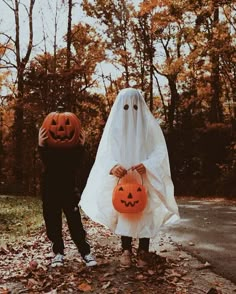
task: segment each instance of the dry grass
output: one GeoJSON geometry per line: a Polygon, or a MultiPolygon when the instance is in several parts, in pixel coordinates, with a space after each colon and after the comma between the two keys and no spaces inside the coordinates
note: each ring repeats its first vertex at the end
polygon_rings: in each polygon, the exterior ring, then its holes
{"type": "Polygon", "coordinates": [[[10,242],[18,241],[25,237],[43,225],[43,221],[41,204],[41,200],[35,197],[11,196],[0,195],[0,229],[1,233],[0,242],[0,246],[3,246],[10,242]]]}

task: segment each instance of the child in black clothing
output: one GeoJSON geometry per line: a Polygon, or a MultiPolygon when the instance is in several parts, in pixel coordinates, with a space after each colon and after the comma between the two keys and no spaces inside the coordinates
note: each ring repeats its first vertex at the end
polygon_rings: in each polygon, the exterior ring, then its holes
{"type": "Polygon", "coordinates": [[[90,251],[90,246],[86,240],[86,234],[81,221],[81,216],[78,207],[79,198],[78,197],[78,193],[75,193],[75,189],[80,188],[80,194],[83,190],[82,184],[78,187],[78,173],[81,169],[81,165],[85,150],[83,146],[84,142],[84,137],[83,132],[80,138],[80,145],[72,148],[51,148],[46,144],[47,136],[47,132],[45,128],[40,128],[39,135],[39,154],[45,168],[42,181],[42,191],[43,213],[48,238],[52,243],[52,249],[55,255],[52,261],[52,267],[63,265],[64,257],[64,244],[62,234],[62,211],[65,214],[72,239],[77,247],[79,252],[87,266],[95,266],[96,262],[90,251]]]}

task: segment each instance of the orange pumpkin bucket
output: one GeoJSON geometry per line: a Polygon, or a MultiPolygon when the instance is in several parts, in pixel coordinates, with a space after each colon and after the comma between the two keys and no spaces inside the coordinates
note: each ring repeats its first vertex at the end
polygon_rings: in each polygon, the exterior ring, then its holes
{"type": "Polygon", "coordinates": [[[79,143],[79,136],[81,132],[81,125],[80,121],[77,116],[73,113],[69,112],[65,112],[58,110],[60,111],[49,113],[46,117],[43,122],[42,127],[46,129],[48,137],[47,142],[48,146],[56,148],[68,148],[77,146],[79,143]]]}
{"type": "Polygon", "coordinates": [[[139,213],[143,211],[146,206],[147,202],[147,193],[146,189],[143,185],[143,179],[141,175],[142,180],[141,184],[137,182],[137,180],[128,181],[123,183],[119,183],[120,179],[119,178],[118,182],[113,191],[112,198],[112,202],[115,209],[116,210],[121,213],[139,213]]]}

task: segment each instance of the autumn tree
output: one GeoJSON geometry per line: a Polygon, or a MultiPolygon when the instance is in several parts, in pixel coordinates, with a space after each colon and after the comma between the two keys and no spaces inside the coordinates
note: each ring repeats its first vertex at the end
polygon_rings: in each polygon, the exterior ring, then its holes
{"type": "MultiPolygon", "coordinates": [[[[63,103],[65,104],[66,109],[69,109],[67,97],[67,89],[68,75],[71,82],[71,107],[74,112],[78,112],[84,100],[90,96],[85,93],[91,88],[98,86],[96,82],[96,65],[104,59],[104,53],[105,49],[103,41],[94,28],[86,24],[80,23],[72,27],[72,36],[71,40],[72,44],[70,67],[70,72],[67,71],[67,48],[57,49],[56,60],[54,55],[48,53],[37,55],[30,63],[25,74],[25,81],[28,95],[26,101],[35,112],[38,112],[38,108],[42,110],[38,116],[39,122],[40,122],[45,114],[56,109],[58,104],[63,103]],[[54,61],[57,60],[55,68],[54,61]]],[[[87,107],[88,112],[90,112],[89,107],[87,107]]]]}
{"type": "Polygon", "coordinates": [[[224,120],[228,118],[233,124],[236,119],[236,52],[235,48],[236,26],[235,22],[236,4],[235,0],[230,3],[223,1],[219,1],[220,7],[219,6],[221,21],[219,28],[219,51],[220,62],[221,96],[221,101],[224,100],[223,109],[225,104],[228,112],[224,113],[224,120]],[[226,4],[228,5],[221,5],[226,4]]]}
{"type": "Polygon", "coordinates": [[[223,27],[220,21],[220,14],[219,1],[206,1],[204,4],[199,2],[192,5],[192,10],[195,14],[196,20],[195,26],[196,40],[200,37],[206,45],[203,49],[201,55],[203,63],[201,63],[202,66],[207,65],[207,71],[209,72],[210,76],[208,80],[210,88],[209,107],[209,122],[222,122],[223,118],[222,105],[220,101],[221,93],[220,66],[220,50],[221,44],[223,40],[221,38],[223,31],[222,32],[223,27]],[[209,56],[209,61],[204,57],[209,56]]]}
{"type": "Polygon", "coordinates": [[[87,0],[83,0],[82,5],[83,9],[86,11],[87,15],[96,19],[100,22],[103,31],[107,45],[107,49],[111,52],[110,62],[119,68],[119,66],[123,68],[122,76],[124,85],[129,86],[131,78],[132,63],[132,59],[134,54],[130,40],[132,36],[130,32],[131,20],[131,16],[135,6],[132,5],[132,1],[110,1],[98,0],[91,2],[87,0]]]}
{"type": "Polygon", "coordinates": [[[232,78],[233,74],[232,70],[234,66],[234,55],[235,47],[234,43],[235,37],[235,31],[232,20],[233,10],[235,3],[227,1],[199,1],[194,2],[189,2],[188,6],[188,13],[191,14],[191,18],[193,25],[186,31],[185,40],[189,48],[188,61],[188,66],[189,72],[191,71],[194,83],[195,95],[198,99],[195,99],[195,110],[204,109],[207,115],[206,120],[212,123],[223,122],[224,118],[223,107],[225,100],[229,100],[229,96],[234,83],[232,78]]]}
{"type": "Polygon", "coordinates": [[[152,15],[152,23],[158,43],[156,52],[163,57],[155,60],[155,72],[165,77],[168,81],[170,95],[170,99],[168,115],[169,125],[173,127],[173,122],[181,122],[184,112],[190,121],[194,115],[205,115],[205,120],[213,122],[223,122],[223,105],[226,93],[226,89],[225,82],[232,85],[232,73],[233,64],[229,62],[234,51],[234,34],[232,12],[235,4],[225,1],[192,1],[188,0],[176,1],[171,1],[167,0],[159,2],[154,1],[143,1],[141,8],[140,13],[152,15]],[[232,67],[227,69],[226,65],[232,67]],[[156,13],[152,13],[156,8],[156,13]]]}
{"type": "Polygon", "coordinates": [[[183,19],[179,7],[181,4],[176,2],[165,0],[167,1],[162,1],[160,9],[156,8],[156,1],[143,1],[140,13],[143,14],[147,14],[151,15],[151,23],[153,38],[155,37],[157,53],[163,52],[162,58],[158,58],[154,55],[153,67],[156,74],[163,76],[167,79],[169,88],[170,96],[168,108],[168,122],[170,127],[172,128],[178,112],[179,99],[178,84],[178,76],[182,70],[183,64],[183,54],[182,31],[183,19]]]}
{"type": "Polygon", "coordinates": [[[8,150],[7,138],[9,131],[9,130],[12,125],[11,116],[8,112],[9,110],[9,106],[11,98],[8,94],[7,96],[6,90],[8,83],[8,77],[10,73],[9,70],[9,66],[5,64],[5,56],[7,52],[7,51],[11,49],[11,45],[9,40],[3,44],[0,44],[0,94],[1,92],[0,99],[0,183],[3,184],[6,182],[6,177],[7,177],[5,165],[7,156],[6,155],[8,150]]]}
{"type": "Polygon", "coordinates": [[[154,69],[153,64],[154,66],[154,61],[155,51],[156,51],[154,42],[156,41],[154,36],[155,32],[152,26],[153,25],[152,18],[152,12],[147,13],[141,9],[139,13],[134,14],[135,18],[133,21],[132,31],[134,36],[133,39],[133,45],[135,52],[135,60],[134,58],[136,64],[133,68],[137,68],[135,75],[137,77],[140,79],[141,85],[139,86],[140,83],[137,83],[137,86],[141,88],[142,91],[144,91],[147,102],[149,102],[149,107],[152,112],[153,110],[153,91],[154,91],[153,87],[154,69]],[[146,94],[149,93],[149,95],[146,94]]]}
{"type": "Polygon", "coordinates": [[[10,0],[12,1],[4,0],[3,1],[12,13],[13,13],[15,22],[15,37],[5,35],[8,41],[9,39],[13,47],[12,51],[13,51],[15,58],[15,63],[11,61],[12,59],[11,57],[7,63],[7,64],[12,66],[16,70],[16,74],[17,90],[14,94],[15,96],[15,103],[14,107],[15,112],[15,116],[13,128],[13,136],[14,140],[13,144],[14,148],[14,169],[15,181],[17,186],[22,187],[23,181],[23,142],[24,120],[24,75],[25,69],[30,57],[33,45],[33,12],[35,0],[30,0],[28,6],[22,3],[18,0],[10,0]],[[21,9],[24,9],[27,15],[28,19],[28,31],[29,33],[27,47],[25,55],[22,57],[20,34],[21,29],[20,25],[21,15],[21,9]]]}

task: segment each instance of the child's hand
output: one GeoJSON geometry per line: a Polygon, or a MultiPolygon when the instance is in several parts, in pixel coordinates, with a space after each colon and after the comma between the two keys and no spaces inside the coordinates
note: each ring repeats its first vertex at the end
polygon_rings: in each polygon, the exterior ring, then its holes
{"type": "Polygon", "coordinates": [[[48,139],[47,132],[47,130],[46,129],[41,127],[39,131],[38,140],[38,145],[42,147],[44,147],[47,139],[48,139]]]}
{"type": "Polygon", "coordinates": [[[81,132],[79,136],[79,143],[83,146],[85,143],[85,132],[82,128],[81,131],[81,132]]]}
{"type": "Polygon", "coordinates": [[[141,175],[146,173],[146,169],[144,165],[141,163],[139,164],[138,164],[134,166],[131,168],[133,172],[134,169],[135,170],[141,175]]]}
{"type": "Polygon", "coordinates": [[[120,165],[116,165],[112,168],[111,173],[111,174],[119,178],[123,177],[127,172],[127,170],[123,167],[120,165]]]}

